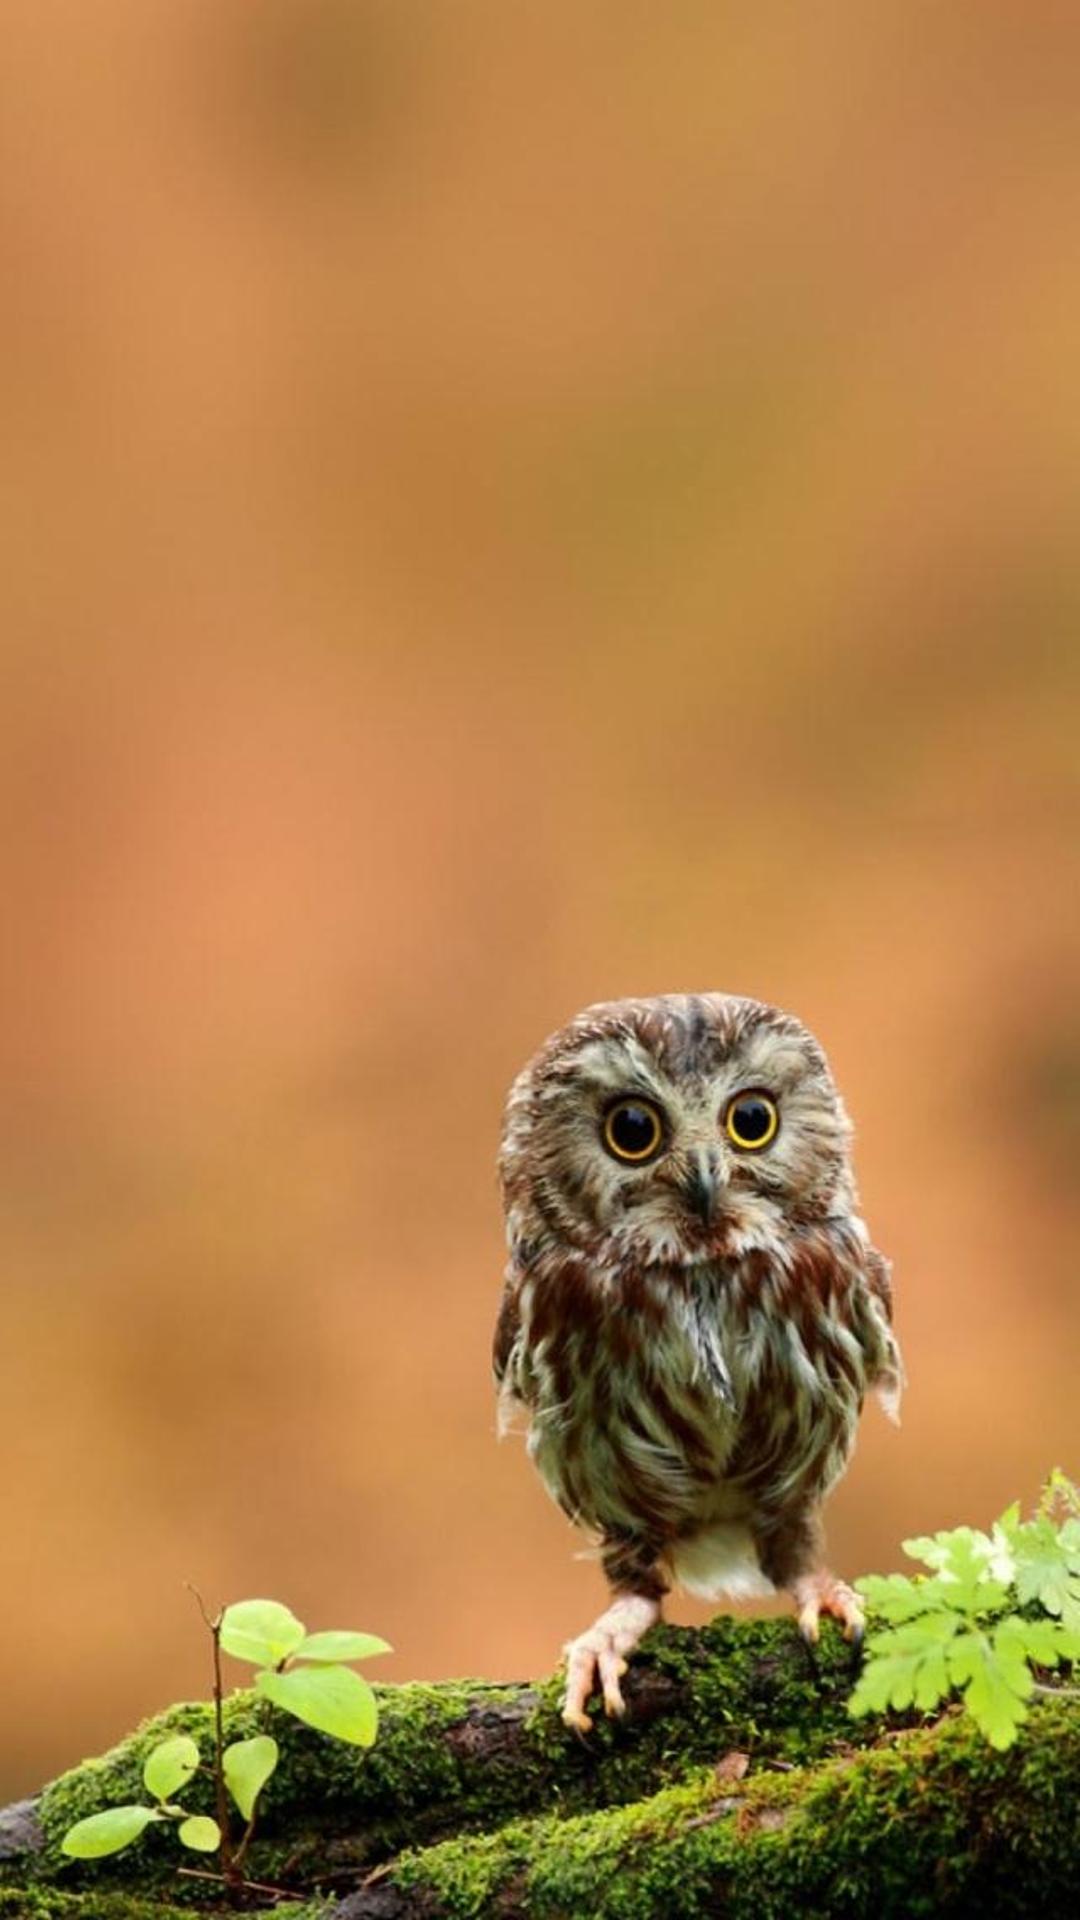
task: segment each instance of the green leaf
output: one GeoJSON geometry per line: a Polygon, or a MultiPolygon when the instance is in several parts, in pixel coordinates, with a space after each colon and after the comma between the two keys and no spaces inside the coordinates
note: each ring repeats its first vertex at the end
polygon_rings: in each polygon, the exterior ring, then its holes
{"type": "Polygon", "coordinates": [[[350,1631],[326,1630],[308,1635],[295,1650],[293,1657],[298,1660],[336,1664],[337,1663],[362,1660],[393,1651],[392,1647],[378,1636],[350,1631]]]}
{"type": "Polygon", "coordinates": [[[864,1668],[848,1705],[852,1713],[934,1706],[954,1689],[962,1691],[964,1704],[987,1739],[1000,1750],[1011,1746],[1025,1718],[1035,1681],[1032,1670],[1080,1660],[1080,1491],[1057,1469],[1047,1483],[1035,1517],[1025,1522],[1015,1501],[994,1523],[990,1535],[966,1526],[908,1540],[903,1549],[931,1569],[930,1575],[867,1577],[856,1583],[872,1613],[889,1624],[868,1637],[864,1668]],[[1009,1608],[1044,1609],[1035,1619],[1009,1608]]]}
{"type": "Polygon", "coordinates": [[[1080,1540],[1075,1547],[1070,1544],[1069,1521],[1058,1529],[1048,1517],[1041,1516],[1019,1528],[1014,1542],[1016,1562],[1015,1581],[1018,1597],[1023,1605],[1036,1600],[1049,1614],[1065,1619],[1070,1626],[1080,1627],[1080,1540]]]}
{"type": "Polygon", "coordinates": [[[306,1629],[287,1607],[273,1600],[256,1599],[232,1604],[224,1610],[219,1641],[226,1652],[241,1660],[260,1666],[274,1667],[291,1655],[305,1638],[306,1629]]]}
{"type": "Polygon", "coordinates": [[[991,1566],[1000,1558],[1000,1550],[989,1536],[972,1528],[963,1527],[902,1542],[904,1552],[933,1567],[946,1604],[966,1613],[977,1614],[1000,1611],[1008,1604],[1008,1591],[1000,1580],[990,1577],[991,1566]]]}
{"type": "Polygon", "coordinates": [[[956,1637],[948,1651],[949,1674],[954,1684],[963,1689],[965,1705],[993,1747],[1003,1751],[1014,1743],[1020,1725],[1027,1717],[1026,1702],[1034,1683],[1022,1649],[1013,1630],[1013,1621],[1005,1621],[996,1628],[992,1637],[982,1632],[966,1632],[956,1637]]]}
{"type": "Polygon", "coordinates": [[[261,1672],[256,1675],[256,1692],[310,1726],[350,1743],[366,1747],[374,1742],[378,1719],[375,1697],[368,1683],[351,1669],[343,1666],[316,1666],[291,1669],[286,1672],[261,1672]]]}
{"type": "Polygon", "coordinates": [[[177,1735],[161,1742],[150,1751],[143,1768],[143,1781],[148,1792],[159,1801],[166,1801],[189,1781],[199,1766],[199,1750],[194,1740],[187,1735],[177,1735]]]}
{"type": "Polygon", "coordinates": [[[246,1821],[252,1820],[257,1797],[276,1767],[279,1755],[277,1743],[269,1735],[259,1735],[248,1739],[235,1742],[225,1749],[223,1756],[223,1770],[228,1790],[246,1821]]]}
{"type": "Polygon", "coordinates": [[[1011,1585],[1015,1576],[1015,1544],[1021,1525],[1019,1503],[1015,1502],[992,1524],[991,1539],[993,1551],[987,1570],[991,1577],[1007,1587],[1011,1585]]]}
{"type": "Polygon", "coordinates": [[[948,1695],[951,1686],[947,1662],[947,1648],[963,1622],[957,1614],[943,1611],[871,1636],[866,1643],[864,1667],[848,1705],[853,1716],[892,1708],[903,1711],[913,1706],[922,1711],[929,1711],[948,1695]]]}
{"type": "Polygon", "coordinates": [[[1057,1620],[1051,1619],[1030,1620],[1016,1614],[1006,1617],[994,1630],[994,1640],[1006,1661],[1021,1659],[1045,1667],[1055,1667],[1063,1656],[1068,1658],[1067,1648],[1070,1637],[1057,1620]]]}
{"type": "Polygon", "coordinates": [[[887,1576],[866,1576],[855,1582],[857,1590],[864,1596],[871,1612],[894,1624],[900,1624],[928,1612],[938,1610],[941,1605],[942,1583],[936,1577],[912,1579],[899,1573],[887,1576]]]}
{"type": "Polygon", "coordinates": [[[971,1528],[962,1527],[940,1531],[933,1535],[915,1537],[902,1542],[902,1550],[910,1557],[921,1560],[936,1572],[948,1572],[955,1578],[960,1570],[966,1575],[974,1561],[980,1574],[989,1563],[993,1550],[992,1542],[988,1536],[971,1528]]]}
{"type": "Polygon", "coordinates": [[[1021,1524],[1019,1501],[1014,1501],[999,1517],[994,1524],[994,1529],[1000,1531],[1008,1542],[1012,1542],[1021,1524]]]}
{"type": "Polygon", "coordinates": [[[109,1809],[79,1821],[66,1832],[61,1843],[62,1852],[76,1859],[96,1859],[118,1852],[138,1838],[149,1824],[163,1817],[156,1808],[130,1804],[109,1809]]]}
{"type": "Polygon", "coordinates": [[[207,1816],[190,1816],[177,1829],[179,1841],[186,1847],[197,1852],[208,1853],[215,1851],[221,1843],[221,1832],[216,1820],[207,1816]]]}

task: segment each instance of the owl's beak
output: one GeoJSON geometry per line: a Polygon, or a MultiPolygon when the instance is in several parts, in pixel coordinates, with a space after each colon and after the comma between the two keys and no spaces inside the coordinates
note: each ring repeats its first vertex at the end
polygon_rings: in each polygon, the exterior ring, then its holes
{"type": "Polygon", "coordinates": [[[703,1151],[695,1155],[683,1186],[683,1192],[689,1210],[706,1226],[710,1224],[715,1216],[719,1194],[719,1183],[715,1161],[711,1154],[703,1151]]]}

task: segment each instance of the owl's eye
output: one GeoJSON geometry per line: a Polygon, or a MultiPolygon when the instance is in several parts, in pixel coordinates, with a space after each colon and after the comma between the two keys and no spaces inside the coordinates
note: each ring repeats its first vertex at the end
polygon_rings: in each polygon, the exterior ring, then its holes
{"type": "Polygon", "coordinates": [[[723,1119],[727,1135],[735,1146],[745,1151],[757,1151],[769,1145],[776,1135],[779,1125],[779,1113],[776,1105],[768,1094],[758,1091],[747,1091],[736,1095],[728,1105],[723,1119]]]}
{"type": "Polygon", "coordinates": [[[609,1108],[604,1118],[602,1131],[603,1145],[617,1159],[626,1163],[642,1163],[655,1155],[663,1141],[663,1125],[659,1111],[648,1101],[624,1097],[609,1108]]]}

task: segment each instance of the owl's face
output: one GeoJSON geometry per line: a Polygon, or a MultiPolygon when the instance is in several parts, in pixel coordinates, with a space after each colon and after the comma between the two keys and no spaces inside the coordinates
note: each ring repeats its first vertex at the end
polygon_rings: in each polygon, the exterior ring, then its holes
{"type": "Polygon", "coordinates": [[[553,1236],[599,1259],[685,1264],[773,1245],[786,1226],[850,1210],[854,1202],[848,1152],[850,1126],[820,1046],[795,1018],[756,1001],[709,993],[609,1003],[587,1009],[547,1042],[511,1089],[500,1163],[512,1243],[553,1236]]]}

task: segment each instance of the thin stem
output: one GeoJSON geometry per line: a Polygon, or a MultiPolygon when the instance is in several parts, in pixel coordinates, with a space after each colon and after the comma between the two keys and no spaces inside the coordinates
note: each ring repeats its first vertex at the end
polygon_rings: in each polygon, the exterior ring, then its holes
{"type": "Polygon", "coordinates": [[[200,1592],[191,1582],[185,1580],[184,1585],[195,1599],[204,1623],[210,1631],[213,1631],[213,1622],[200,1592]]]}
{"type": "Polygon", "coordinates": [[[223,1765],[224,1741],[223,1712],[223,1692],[220,1638],[223,1615],[220,1611],[209,1624],[213,1645],[214,1685],[213,1690],[215,1732],[214,1769],[218,1826],[221,1834],[220,1853],[222,1872],[231,1904],[237,1904],[237,1896],[243,1885],[243,1876],[238,1863],[234,1858],[229,1835],[229,1805],[223,1765]]]}
{"type": "Polygon", "coordinates": [[[256,1813],[253,1809],[252,1814],[239,1844],[235,1851],[233,1858],[237,1869],[241,1867],[254,1833],[256,1824],[256,1813]]]}
{"type": "MultiPolygon", "coordinates": [[[[220,1878],[224,1882],[230,1905],[238,1905],[245,1883],[240,1864],[240,1855],[234,1854],[229,1835],[229,1804],[223,1766],[224,1740],[223,1713],[223,1691],[220,1638],[223,1619],[223,1609],[211,1616],[200,1592],[191,1582],[184,1582],[195,1599],[213,1643],[213,1692],[215,1736],[212,1772],[214,1777],[217,1820],[220,1836],[221,1876],[214,1876],[191,1869],[178,1869],[190,1875],[205,1878],[220,1878]]],[[[250,1836],[250,1827],[241,1846],[245,1849],[250,1836]]]]}
{"type": "MultiPolygon", "coordinates": [[[[296,1899],[295,1891],[268,1884],[245,1880],[243,1884],[245,1890],[296,1899]]],[[[195,1878],[221,1885],[226,1884],[222,1875],[203,1870],[185,1867],[176,1869],[178,1876],[195,1878]]]]}

